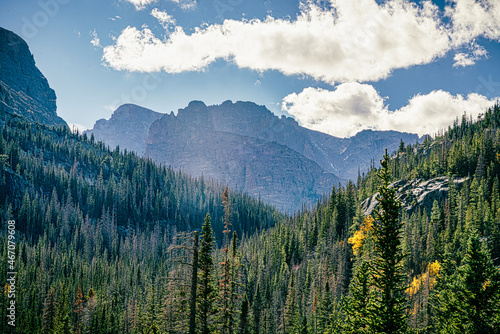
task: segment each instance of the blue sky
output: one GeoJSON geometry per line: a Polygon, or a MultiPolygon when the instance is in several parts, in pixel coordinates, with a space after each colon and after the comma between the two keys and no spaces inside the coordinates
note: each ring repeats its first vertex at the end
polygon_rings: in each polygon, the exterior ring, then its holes
{"type": "Polygon", "coordinates": [[[3,0],[0,5],[0,26],[15,32],[27,41],[38,65],[58,96],[58,113],[69,123],[88,128],[98,119],[109,118],[113,110],[123,103],[134,103],[161,112],[177,111],[193,100],[202,100],[209,104],[219,104],[228,99],[250,101],[266,106],[277,115],[291,115],[303,126],[342,137],[350,136],[363,129],[394,130],[431,134],[447,125],[464,112],[476,116],[500,97],[500,4],[498,0],[412,1],[338,0],[334,1],[246,0],[3,0]]]}

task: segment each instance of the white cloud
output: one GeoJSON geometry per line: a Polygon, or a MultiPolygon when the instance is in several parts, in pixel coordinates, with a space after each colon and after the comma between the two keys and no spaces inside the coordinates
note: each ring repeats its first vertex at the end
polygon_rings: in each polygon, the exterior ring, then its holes
{"type": "Polygon", "coordinates": [[[292,115],[302,126],[336,136],[345,137],[351,136],[364,129],[385,130],[395,130],[420,134],[434,134],[440,129],[444,129],[451,125],[456,118],[462,116],[464,112],[475,117],[494,104],[494,100],[490,100],[481,95],[473,93],[465,97],[461,95],[453,95],[447,92],[440,90],[424,95],[418,95],[411,98],[407,105],[395,111],[389,110],[383,99],[372,85],[355,83],[345,83],[338,86],[332,91],[313,88],[307,88],[298,94],[290,94],[283,99],[282,109],[292,115]]]}
{"type": "Polygon", "coordinates": [[[287,96],[283,99],[282,109],[291,115],[304,127],[342,137],[350,136],[366,128],[375,128],[381,113],[386,112],[383,99],[371,85],[355,83],[346,83],[338,86],[334,91],[312,88],[307,88],[298,94],[294,93],[287,96]]]}
{"type": "Polygon", "coordinates": [[[195,0],[169,0],[179,5],[180,8],[184,10],[191,10],[197,7],[197,1],[195,0]]]}
{"type": "Polygon", "coordinates": [[[168,42],[165,42],[156,37],[148,27],[141,30],[131,27],[127,27],[115,41],[115,45],[104,47],[103,59],[112,67],[118,70],[122,70],[144,72],[151,72],[164,71],[170,73],[178,73],[186,71],[194,71],[201,70],[209,64],[219,58],[225,57],[224,50],[224,41],[218,38],[218,33],[213,31],[219,29],[215,27],[208,28],[202,32],[201,30],[190,36],[186,35],[181,27],[176,27],[176,30],[170,34],[168,42]]]}
{"type": "Polygon", "coordinates": [[[454,62],[453,66],[456,67],[463,67],[470,66],[475,64],[475,60],[474,57],[467,53],[456,53],[454,57],[454,62]]]}
{"type": "Polygon", "coordinates": [[[151,15],[156,18],[161,25],[166,29],[170,26],[172,26],[176,24],[176,22],[174,18],[166,12],[158,10],[159,9],[155,8],[151,11],[151,15]]]}
{"type": "MultiPolygon", "coordinates": [[[[147,28],[127,27],[116,40],[114,45],[107,46],[103,55],[104,62],[115,69],[131,71],[200,71],[218,59],[231,61],[238,66],[258,71],[277,70],[287,75],[306,75],[328,83],[376,81],[388,77],[393,70],[433,62],[452,50],[456,51],[454,66],[470,66],[483,56],[470,51],[463,52],[462,48],[475,44],[474,40],[479,37],[500,40],[500,0],[451,0],[443,12],[430,1],[423,1],[418,4],[404,0],[387,0],[379,4],[374,0],[329,0],[328,5],[321,5],[319,1],[309,0],[301,3],[300,14],[295,18],[280,19],[269,16],[264,20],[225,20],[222,24],[204,25],[188,35],[180,26],[167,38],[158,38],[147,28]]],[[[196,8],[196,0],[168,0],[176,3],[183,9],[196,8]]],[[[158,0],[127,0],[140,9],[158,0]]],[[[165,25],[170,17],[166,12],[165,25]]],[[[158,20],[161,12],[156,10],[158,20]]]]}
{"type": "Polygon", "coordinates": [[[435,134],[438,130],[447,128],[457,117],[460,118],[465,112],[475,119],[479,114],[484,113],[487,108],[493,106],[495,102],[495,99],[490,100],[484,96],[474,93],[469,94],[465,97],[459,94],[454,96],[448,92],[438,90],[425,95],[418,95],[412,98],[406,106],[389,115],[386,127],[409,132],[416,132],[421,135],[426,134],[435,134]]]}
{"type": "Polygon", "coordinates": [[[90,34],[92,37],[91,44],[95,47],[102,47],[100,43],[100,40],[95,29],[94,30],[90,32],[90,34]]]}
{"type": "Polygon", "coordinates": [[[452,24],[452,31],[451,35],[454,45],[458,46],[471,41],[478,37],[485,37],[492,40],[500,40],[500,1],[496,0],[454,0],[451,6],[446,6],[446,15],[451,18],[452,24]]]}
{"type": "Polygon", "coordinates": [[[428,1],[421,7],[399,0],[391,0],[379,5],[373,0],[338,0],[332,3],[332,8],[326,9],[310,2],[302,6],[300,15],[295,19],[278,19],[270,17],[264,20],[239,21],[231,20],[197,29],[191,34],[186,34],[180,26],[166,39],[159,39],[147,28],[141,30],[128,26],[116,40],[114,45],[106,46],[103,58],[106,64],[116,69],[132,71],[198,71],[220,58],[234,62],[237,66],[259,71],[276,70],[288,75],[307,75],[329,83],[340,82],[377,80],[388,77],[392,70],[430,62],[446,53],[450,47],[449,37],[436,14],[437,8],[428,1]]]}
{"type": "Polygon", "coordinates": [[[485,48],[473,42],[468,48],[468,52],[464,53],[457,53],[454,57],[455,64],[454,62],[453,67],[464,67],[474,65],[476,61],[482,58],[487,57],[487,52],[485,48]]]}
{"type": "Polygon", "coordinates": [[[140,10],[145,9],[147,5],[158,2],[156,1],[158,0],[125,0],[127,1],[134,5],[136,10],[140,10]]]}

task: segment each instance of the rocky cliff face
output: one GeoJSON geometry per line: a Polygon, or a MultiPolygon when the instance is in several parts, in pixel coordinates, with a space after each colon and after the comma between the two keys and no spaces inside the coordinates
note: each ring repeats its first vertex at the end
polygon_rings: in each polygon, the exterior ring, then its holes
{"type": "Polygon", "coordinates": [[[300,126],[293,118],[283,117],[279,118],[270,112],[266,107],[257,105],[251,102],[236,102],[226,101],[220,105],[206,107],[203,102],[194,102],[187,108],[181,110],[182,118],[189,119],[189,122],[198,122],[200,113],[195,111],[196,105],[206,111],[204,123],[209,122],[215,131],[228,132],[274,142],[287,147],[315,162],[324,170],[334,174],[345,180],[356,180],[358,175],[358,168],[362,172],[368,171],[372,159],[377,165],[386,148],[391,152],[397,150],[401,140],[407,143],[414,143],[420,138],[415,134],[403,133],[395,131],[379,131],[365,130],[350,138],[337,138],[321,132],[310,130],[300,126]]]}
{"type": "MultiPolygon", "coordinates": [[[[400,180],[392,183],[391,185],[396,191],[396,195],[401,202],[403,207],[406,211],[411,212],[420,207],[426,207],[429,213],[434,200],[442,201],[446,199],[449,189],[449,177],[437,177],[429,180],[413,179],[415,180],[400,180]]],[[[362,202],[362,208],[365,215],[371,215],[379,203],[377,199],[378,193],[376,193],[362,202]]],[[[453,182],[459,191],[464,183],[468,178],[454,178],[453,182]]]]}
{"type": "Polygon", "coordinates": [[[47,80],[35,65],[34,59],[25,41],[13,32],[0,28],[0,122],[7,120],[12,117],[21,116],[31,121],[49,125],[66,125],[66,122],[56,114],[56,96],[54,91],[50,87],[47,80]]]}
{"type": "Polygon", "coordinates": [[[161,163],[185,170],[196,176],[203,176],[217,179],[233,188],[237,188],[274,205],[285,212],[300,208],[301,204],[309,204],[319,199],[322,194],[329,192],[332,186],[341,182],[336,176],[323,170],[318,164],[291,148],[273,141],[251,136],[251,133],[259,130],[246,128],[260,126],[256,118],[256,124],[246,123],[236,123],[232,128],[227,119],[221,120],[217,106],[208,107],[202,102],[193,101],[187,108],[179,110],[178,116],[172,114],[166,115],[152,124],[146,144],[146,155],[161,163]]]}
{"type": "Polygon", "coordinates": [[[339,138],[301,127],[293,118],[283,117],[279,118],[270,112],[266,107],[257,105],[251,102],[236,102],[226,101],[220,105],[207,107],[209,115],[207,120],[214,124],[215,131],[225,131],[275,142],[290,148],[313,161],[326,171],[335,174],[345,180],[357,180],[358,169],[363,172],[368,170],[372,160],[378,163],[386,148],[391,152],[397,150],[401,139],[406,143],[414,143],[419,139],[416,134],[403,133],[394,131],[377,131],[365,130],[350,138],[339,138]]]}
{"type": "Polygon", "coordinates": [[[112,148],[118,146],[122,149],[126,149],[129,151],[134,151],[140,155],[144,155],[145,146],[145,142],[149,132],[149,128],[152,123],[163,116],[163,114],[132,104],[125,104],[116,109],[109,120],[101,119],[96,122],[92,130],[85,131],[89,137],[92,133],[96,139],[103,141],[112,148]]]}

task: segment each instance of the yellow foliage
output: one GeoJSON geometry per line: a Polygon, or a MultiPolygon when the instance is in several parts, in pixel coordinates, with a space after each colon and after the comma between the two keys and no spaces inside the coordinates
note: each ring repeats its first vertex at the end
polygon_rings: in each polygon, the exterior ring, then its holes
{"type": "Polygon", "coordinates": [[[441,267],[440,263],[437,260],[432,263],[428,264],[427,270],[431,276],[439,276],[439,272],[441,268],[441,267]]]}
{"type": "Polygon", "coordinates": [[[371,216],[366,216],[363,223],[359,230],[354,233],[353,237],[349,238],[348,241],[349,244],[352,244],[353,253],[357,256],[359,255],[363,242],[367,235],[369,231],[373,229],[372,225],[374,220],[371,216]]]}
{"type": "MultiPolygon", "coordinates": [[[[422,275],[419,275],[419,277],[413,277],[413,280],[409,287],[407,288],[406,292],[411,296],[415,295],[419,290],[422,283],[422,275]]],[[[425,275],[424,273],[423,275],[425,275]]]]}
{"type": "Polygon", "coordinates": [[[413,280],[409,287],[407,288],[406,293],[410,295],[410,296],[414,296],[418,291],[423,284],[428,284],[429,291],[432,291],[436,282],[436,278],[439,276],[439,272],[441,268],[440,262],[436,261],[427,265],[427,269],[424,273],[413,278],[413,280]]]}

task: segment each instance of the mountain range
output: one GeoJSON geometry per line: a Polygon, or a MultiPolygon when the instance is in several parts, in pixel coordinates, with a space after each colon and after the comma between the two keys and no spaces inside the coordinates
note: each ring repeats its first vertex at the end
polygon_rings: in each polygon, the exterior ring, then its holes
{"type": "Polygon", "coordinates": [[[350,138],[339,138],[302,127],[293,118],[275,115],[265,107],[251,102],[239,102],[226,101],[219,105],[208,106],[200,101],[192,101],[186,108],[180,109],[177,113],[161,114],[139,106],[128,104],[119,107],[109,120],[98,120],[93,129],[86,131],[111,146],[119,146],[151,158],[160,163],[184,170],[195,176],[203,176],[215,179],[274,205],[281,210],[290,212],[299,209],[304,204],[313,203],[330,190],[331,186],[357,179],[358,173],[367,171],[376,157],[381,157],[386,147],[390,151],[396,150],[401,141],[412,144],[419,139],[417,135],[392,131],[379,131],[365,130],[350,138]]]}

